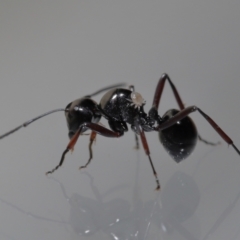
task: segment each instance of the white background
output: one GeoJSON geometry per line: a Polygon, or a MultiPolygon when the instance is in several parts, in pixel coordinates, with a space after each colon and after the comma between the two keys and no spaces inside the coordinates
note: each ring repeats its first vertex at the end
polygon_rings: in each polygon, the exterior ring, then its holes
{"type": "MultiPolygon", "coordinates": [[[[111,84],[122,82],[132,83],[147,101],[145,108],[147,113],[150,107],[157,82],[163,72],[167,72],[179,91],[186,105],[197,105],[214,119],[234,141],[236,146],[240,147],[240,113],[239,109],[240,71],[240,2],[235,0],[225,1],[171,1],[167,0],[141,1],[79,1],[75,0],[63,1],[1,0],[0,5],[0,113],[0,132],[3,133],[31,118],[52,109],[64,107],[71,101],[111,84]]],[[[199,114],[195,113],[191,116],[195,122],[202,137],[215,142],[221,140],[222,144],[216,147],[211,147],[199,142],[193,154],[181,164],[177,164],[173,161],[160,144],[156,133],[146,133],[153,161],[159,176],[162,189],[158,194],[155,190],[155,183],[148,160],[142,148],[138,151],[134,150],[134,134],[130,131],[119,139],[109,139],[99,136],[94,147],[94,159],[87,169],[80,172],[77,168],[88,160],[88,136],[81,136],[73,154],[68,154],[63,166],[49,178],[44,173],[56,166],[68,142],[66,123],[62,111],[40,120],[12,135],[0,141],[0,239],[46,240],[85,239],[97,240],[120,239],[146,239],[211,240],[240,239],[240,175],[240,158],[231,146],[228,146],[199,114]]],[[[166,84],[159,112],[162,116],[167,109],[178,107],[168,84],[166,84]]],[[[100,101],[101,94],[94,99],[100,101]]],[[[108,125],[103,119],[102,124],[108,125]]]]}

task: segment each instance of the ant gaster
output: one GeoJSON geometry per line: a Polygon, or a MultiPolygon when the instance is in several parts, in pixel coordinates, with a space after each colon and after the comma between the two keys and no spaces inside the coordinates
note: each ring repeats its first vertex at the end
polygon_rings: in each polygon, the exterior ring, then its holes
{"type": "Polygon", "coordinates": [[[64,111],[66,118],[69,131],[69,135],[70,141],[62,155],[61,159],[58,165],[46,174],[52,173],[62,165],[66,154],[69,150],[73,150],[79,136],[89,129],[91,130],[89,148],[90,157],[87,163],[79,168],[86,168],[92,158],[92,144],[95,139],[97,134],[107,137],[117,138],[123,136],[124,132],[128,132],[128,124],[130,124],[132,129],[136,136],[137,147],[138,145],[138,135],[140,136],[143,147],[148,158],[157,184],[156,190],[160,189],[160,185],[157,174],[151,159],[149,147],[145,136],[145,132],[158,131],[161,143],[173,159],[178,163],[190,155],[194,148],[198,139],[208,144],[215,145],[202,139],[198,134],[194,123],[188,115],[193,112],[198,111],[227,143],[233,146],[233,147],[240,156],[240,151],[234,144],[230,137],[216,124],[216,122],[196,106],[185,107],[176,88],[167,74],[163,74],[160,79],[156,88],[151,109],[147,115],[144,111],[145,101],[140,94],[135,91],[132,85],[129,89],[119,88],[126,84],[113,85],[102,89],[92,94],[76,100],[68,104],[65,109],[57,109],[50,111],[30,120],[0,136],[1,139],[13,133],[23,127],[26,127],[33,122],[49,114],[60,111],[64,111]],[[158,113],[158,108],[166,80],[168,81],[180,109],[181,110],[169,109],[161,118],[158,113]],[[98,104],[90,98],[106,90],[108,90],[98,104]],[[101,117],[107,118],[111,130],[99,124],[101,117]]]}

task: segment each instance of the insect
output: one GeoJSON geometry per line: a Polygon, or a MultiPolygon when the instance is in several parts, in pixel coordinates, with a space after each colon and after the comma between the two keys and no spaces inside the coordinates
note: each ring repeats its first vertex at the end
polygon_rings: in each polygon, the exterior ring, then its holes
{"type": "Polygon", "coordinates": [[[188,115],[193,112],[199,112],[224,140],[226,142],[234,148],[236,152],[240,155],[240,151],[235,145],[230,137],[219,127],[213,119],[196,106],[185,107],[175,86],[167,74],[163,74],[158,82],[153,99],[152,106],[147,115],[144,110],[145,101],[141,95],[135,91],[134,86],[130,86],[129,89],[122,88],[125,84],[120,84],[114,85],[101,89],[94,93],[74,101],[68,104],[65,109],[56,109],[45,113],[28,121],[0,136],[1,139],[9,135],[39,119],[55,112],[64,111],[69,132],[68,135],[70,140],[64,152],[58,165],[54,168],[45,174],[50,174],[57,170],[63,163],[65,158],[66,153],[73,149],[80,135],[86,131],[91,129],[89,148],[89,158],[86,164],[79,168],[86,168],[91,161],[92,157],[92,144],[95,139],[97,134],[107,137],[116,138],[123,136],[128,130],[127,124],[130,124],[131,128],[135,134],[138,147],[138,137],[139,135],[145,152],[148,157],[155,179],[157,185],[156,190],[160,190],[160,185],[158,177],[150,155],[150,151],[145,134],[145,132],[155,131],[159,133],[159,138],[161,143],[173,159],[177,162],[179,162],[188,157],[194,149],[198,139],[208,144],[216,145],[202,139],[198,134],[197,130],[194,123],[188,115]],[[180,110],[172,109],[168,110],[162,117],[158,114],[158,108],[166,80],[169,83],[180,110]],[[103,96],[99,104],[94,101],[92,97],[104,91],[108,91],[103,96]],[[99,124],[101,117],[107,119],[110,129],[99,124]]]}

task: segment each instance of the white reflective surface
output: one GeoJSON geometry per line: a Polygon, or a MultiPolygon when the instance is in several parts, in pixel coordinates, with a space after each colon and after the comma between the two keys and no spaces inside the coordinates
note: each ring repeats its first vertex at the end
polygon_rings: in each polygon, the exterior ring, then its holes
{"type": "MultiPolygon", "coordinates": [[[[146,113],[150,108],[157,82],[162,73],[167,72],[176,86],[186,106],[195,104],[212,117],[234,141],[237,147],[240,147],[240,113],[239,109],[240,73],[240,41],[239,16],[240,1],[211,1],[207,3],[187,1],[65,1],[4,1],[0,2],[0,51],[1,55],[0,74],[1,85],[0,92],[0,132],[3,133],[40,114],[53,109],[65,107],[69,102],[109,85],[121,82],[131,83],[147,102],[145,107],[146,113]]],[[[44,173],[57,165],[68,142],[67,129],[64,114],[60,112],[44,118],[0,141],[1,164],[0,173],[0,239],[6,240],[27,239],[45,240],[86,239],[97,240],[140,239],[217,240],[226,239],[235,240],[240,239],[239,225],[240,221],[240,158],[231,146],[228,146],[198,113],[191,114],[202,137],[211,141],[221,141],[221,145],[212,147],[199,142],[193,154],[180,164],[176,164],[168,155],[160,144],[156,133],[146,133],[153,162],[158,173],[162,188],[160,192],[154,191],[155,184],[150,165],[141,145],[139,152],[134,149],[134,135],[131,130],[119,139],[109,139],[99,136],[93,148],[94,159],[87,169],[79,172],[78,167],[88,161],[88,149],[89,135],[80,137],[73,154],[67,154],[63,167],[47,178],[44,173]]],[[[162,116],[169,108],[178,108],[168,83],[166,83],[159,112],[162,116]]],[[[99,102],[103,93],[95,98],[99,102]]],[[[102,120],[103,125],[107,126],[107,122],[102,120]]]]}

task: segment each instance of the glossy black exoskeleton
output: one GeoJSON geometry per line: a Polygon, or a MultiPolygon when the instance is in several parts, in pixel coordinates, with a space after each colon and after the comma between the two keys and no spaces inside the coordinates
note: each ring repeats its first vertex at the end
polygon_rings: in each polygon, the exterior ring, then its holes
{"type": "MultiPolygon", "coordinates": [[[[174,160],[178,163],[189,156],[191,154],[195,147],[197,142],[198,136],[197,130],[195,125],[191,118],[190,117],[186,117],[178,121],[173,125],[172,126],[161,131],[159,131],[159,137],[160,141],[166,150],[174,160]]],[[[163,115],[162,120],[164,122],[171,118],[178,113],[179,113],[179,110],[174,109],[170,109],[172,110],[169,110],[163,115]]]]}
{"type": "Polygon", "coordinates": [[[202,139],[198,134],[195,125],[188,115],[193,112],[198,111],[225,141],[234,148],[236,152],[240,155],[240,151],[234,144],[230,137],[216,124],[216,122],[196,106],[192,106],[185,108],[177,90],[167,74],[163,74],[160,79],[156,88],[151,109],[149,110],[148,114],[144,112],[145,101],[140,94],[135,91],[133,85],[128,89],[119,88],[126,84],[118,84],[104,88],[92,94],[76,100],[68,104],[65,109],[56,109],[41,115],[30,120],[0,136],[1,139],[13,133],[23,127],[26,127],[33,122],[49,114],[60,111],[64,111],[66,118],[69,131],[69,135],[70,141],[62,155],[60,162],[57,166],[46,174],[52,173],[62,165],[66,154],[69,150],[73,150],[79,136],[87,130],[91,130],[89,148],[90,157],[87,163],[79,168],[85,168],[90,162],[92,158],[92,144],[95,139],[97,134],[107,137],[111,137],[115,138],[120,137],[128,130],[127,124],[130,124],[131,128],[135,133],[137,145],[138,148],[138,139],[137,135],[139,135],[145,152],[149,159],[157,185],[157,190],[160,189],[158,177],[150,156],[150,152],[147,141],[145,136],[145,132],[156,131],[159,133],[159,137],[162,144],[166,150],[175,161],[179,162],[186,158],[190,155],[194,148],[198,139],[208,144],[216,145],[202,139]],[[161,118],[158,113],[158,108],[166,80],[168,81],[180,109],[181,110],[169,109],[161,118]],[[98,105],[91,97],[106,90],[108,90],[102,98],[98,105]],[[111,130],[99,124],[101,117],[107,119],[109,126],[111,130]]]}
{"type": "MultiPolygon", "coordinates": [[[[89,98],[80,98],[68,104],[65,109],[65,115],[69,132],[69,138],[71,139],[73,136],[78,130],[80,125],[88,122],[97,123],[99,122],[101,118],[101,114],[97,109],[97,103],[93,100],[89,98]]],[[[87,127],[83,127],[81,131],[81,134],[89,129],[87,127]]]]}
{"type": "Polygon", "coordinates": [[[132,91],[127,89],[113,89],[108,92],[104,95],[100,101],[99,107],[101,110],[102,114],[108,121],[109,125],[113,131],[118,132],[123,134],[125,132],[129,130],[126,123],[130,124],[133,131],[139,134],[139,131],[136,126],[137,125],[136,121],[142,127],[143,131],[154,131],[154,125],[153,127],[155,121],[150,119],[144,111],[143,106],[145,102],[141,95],[135,92],[132,86],[132,91]]]}

